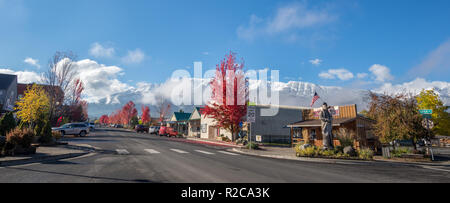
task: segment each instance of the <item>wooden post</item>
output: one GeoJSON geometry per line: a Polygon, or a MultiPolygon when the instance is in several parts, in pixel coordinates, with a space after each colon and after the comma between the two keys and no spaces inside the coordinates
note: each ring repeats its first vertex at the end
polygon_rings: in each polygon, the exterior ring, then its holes
{"type": "Polygon", "coordinates": [[[291,143],[291,149],[293,146],[293,128],[291,125],[290,129],[291,143]]]}

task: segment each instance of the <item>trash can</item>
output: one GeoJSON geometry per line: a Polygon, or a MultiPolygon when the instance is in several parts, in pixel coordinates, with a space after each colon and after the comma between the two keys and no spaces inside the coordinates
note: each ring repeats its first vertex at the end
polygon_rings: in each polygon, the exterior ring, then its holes
{"type": "Polygon", "coordinates": [[[382,148],[382,154],[384,158],[391,158],[391,152],[390,154],[391,150],[391,146],[389,145],[383,145],[382,148]]]}

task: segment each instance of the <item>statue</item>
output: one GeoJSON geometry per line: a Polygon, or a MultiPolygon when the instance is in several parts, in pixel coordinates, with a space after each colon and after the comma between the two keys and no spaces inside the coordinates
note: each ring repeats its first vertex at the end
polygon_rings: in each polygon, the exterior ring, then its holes
{"type": "Polygon", "coordinates": [[[324,103],[322,106],[322,110],[320,113],[319,117],[321,121],[322,132],[323,138],[323,144],[324,150],[334,149],[333,144],[332,129],[332,125],[333,117],[329,110],[327,103],[324,103]]]}

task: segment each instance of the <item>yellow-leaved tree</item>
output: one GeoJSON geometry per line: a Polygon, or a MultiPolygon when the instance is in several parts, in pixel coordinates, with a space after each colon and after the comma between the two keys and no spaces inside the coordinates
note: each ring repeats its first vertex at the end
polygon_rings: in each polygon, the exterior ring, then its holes
{"type": "Polygon", "coordinates": [[[29,124],[30,127],[40,119],[42,119],[42,115],[48,113],[50,104],[49,99],[45,91],[41,85],[34,84],[30,87],[28,87],[24,94],[24,96],[16,103],[17,105],[15,109],[17,110],[17,116],[21,121],[22,123],[29,124]]]}
{"type": "Polygon", "coordinates": [[[416,97],[419,109],[433,109],[432,120],[435,124],[435,126],[433,129],[434,134],[443,135],[450,135],[450,118],[449,114],[445,111],[449,108],[445,106],[444,107],[442,100],[440,99],[438,94],[433,90],[422,90],[420,94],[416,97]]]}

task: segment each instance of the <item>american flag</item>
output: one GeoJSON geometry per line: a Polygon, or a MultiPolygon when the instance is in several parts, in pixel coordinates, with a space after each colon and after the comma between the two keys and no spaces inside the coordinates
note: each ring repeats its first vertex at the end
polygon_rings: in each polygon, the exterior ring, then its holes
{"type": "Polygon", "coordinates": [[[315,103],[320,97],[317,93],[316,91],[315,94],[313,98],[311,104],[311,106],[312,108],[315,103]]]}

